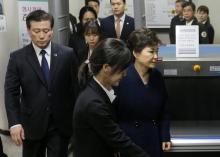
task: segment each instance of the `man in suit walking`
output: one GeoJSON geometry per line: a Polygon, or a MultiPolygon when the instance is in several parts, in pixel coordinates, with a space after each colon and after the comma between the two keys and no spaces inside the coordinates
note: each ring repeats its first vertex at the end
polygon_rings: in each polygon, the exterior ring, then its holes
{"type": "Polygon", "coordinates": [[[121,39],[125,41],[127,40],[130,33],[135,29],[134,18],[131,17],[125,14],[126,2],[126,0],[110,0],[112,8],[113,14],[113,15],[107,17],[101,20],[101,27],[103,31],[105,37],[110,38],[117,38],[121,39]]]}
{"type": "Polygon", "coordinates": [[[72,132],[71,122],[72,118],[73,107],[76,95],[76,77],[77,69],[76,58],[72,49],[51,42],[53,31],[54,19],[51,15],[42,10],[37,10],[32,12],[27,16],[26,21],[27,29],[32,41],[29,45],[16,51],[11,53],[7,69],[5,81],[5,102],[10,131],[12,139],[18,146],[23,145],[23,157],[45,157],[47,151],[47,157],[67,157],[68,142],[72,132]]]}

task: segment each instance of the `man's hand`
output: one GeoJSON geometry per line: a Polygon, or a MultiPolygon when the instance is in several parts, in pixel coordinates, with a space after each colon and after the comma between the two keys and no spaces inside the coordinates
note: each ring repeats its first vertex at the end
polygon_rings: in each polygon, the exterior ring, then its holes
{"type": "Polygon", "coordinates": [[[24,130],[22,126],[20,125],[16,125],[18,126],[13,126],[10,128],[10,132],[12,140],[14,141],[17,146],[18,146],[22,145],[24,138],[25,140],[24,130]]]}

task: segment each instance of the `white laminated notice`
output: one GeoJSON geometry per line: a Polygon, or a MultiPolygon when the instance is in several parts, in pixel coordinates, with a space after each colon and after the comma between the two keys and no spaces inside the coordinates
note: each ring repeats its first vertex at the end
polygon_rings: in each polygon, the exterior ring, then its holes
{"type": "Polygon", "coordinates": [[[199,29],[198,25],[192,25],[190,26],[176,26],[176,57],[185,57],[183,58],[192,57],[199,57],[199,29]]]}

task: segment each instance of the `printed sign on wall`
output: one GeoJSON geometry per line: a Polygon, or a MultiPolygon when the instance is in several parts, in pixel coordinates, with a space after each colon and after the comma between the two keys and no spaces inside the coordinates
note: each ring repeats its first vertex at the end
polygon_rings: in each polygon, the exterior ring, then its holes
{"type": "Polygon", "coordinates": [[[6,18],[4,14],[4,9],[3,0],[0,0],[0,32],[6,32],[6,18]]]}
{"type": "Polygon", "coordinates": [[[23,47],[27,45],[31,42],[31,40],[28,34],[26,26],[26,18],[29,13],[35,10],[40,10],[38,9],[44,10],[48,12],[48,0],[18,0],[18,6],[19,30],[19,47],[23,47]]]}

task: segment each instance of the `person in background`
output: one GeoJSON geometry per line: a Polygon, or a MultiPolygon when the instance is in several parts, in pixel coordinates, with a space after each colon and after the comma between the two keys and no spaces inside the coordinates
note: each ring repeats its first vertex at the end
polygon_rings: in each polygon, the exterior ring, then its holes
{"type": "MultiPolygon", "coordinates": [[[[163,157],[163,151],[170,150],[171,147],[169,127],[169,116],[167,110],[167,98],[168,98],[163,77],[161,73],[155,68],[158,56],[158,46],[160,41],[154,32],[150,30],[145,28],[141,28],[132,32],[129,37],[128,41],[128,45],[134,57],[134,63],[129,66],[127,71],[127,75],[121,80],[119,85],[116,89],[116,93],[117,97],[114,103],[116,107],[118,122],[121,128],[131,139],[133,141],[143,149],[148,152],[151,157],[163,157]]],[[[126,157],[125,155],[120,157],[126,157]]]]}
{"type": "Polygon", "coordinates": [[[213,44],[214,40],[214,36],[215,32],[213,27],[210,22],[209,12],[209,8],[206,6],[202,5],[198,7],[197,12],[197,18],[198,22],[204,25],[205,29],[207,29],[207,34],[208,32],[207,36],[209,41],[209,44],[213,44]]]}
{"type": "Polygon", "coordinates": [[[69,13],[70,27],[70,33],[71,35],[75,35],[77,31],[77,20],[75,16],[74,16],[70,13],[69,13]]]}
{"type": "Polygon", "coordinates": [[[182,20],[183,22],[183,14],[182,16],[183,9],[182,7],[183,3],[187,2],[184,0],[176,0],[175,5],[175,12],[176,14],[171,20],[169,34],[170,42],[171,44],[175,44],[175,29],[176,25],[180,23],[182,20]]]}
{"type": "MultiPolygon", "coordinates": [[[[199,43],[202,44],[207,44],[209,43],[207,34],[207,29],[202,24],[198,23],[197,18],[195,16],[196,7],[194,3],[192,2],[185,2],[185,4],[184,2],[182,6],[183,8],[183,20],[176,24],[176,26],[179,25],[184,25],[189,26],[194,25],[198,25],[199,29],[199,43]]],[[[175,30],[174,33],[176,36],[176,30],[174,29],[175,30]]],[[[176,39],[174,38],[175,40],[174,44],[176,44],[176,39]]]]}
{"type": "Polygon", "coordinates": [[[79,52],[78,51],[81,49],[85,49],[87,46],[84,36],[84,27],[85,23],[89,21],[93,21],[97,19],[97,15],[95,10],[91,7],[87,6],[85,6],[81,8],[79,14],[79,21],[80,21],[77,25],[77,33],[74,35],[70,36],[69,44],[70,48],[71,46],[77,53],[77,56],[79,52]]]}
{"type": "MultiPolygon", "coordinates": [[[[100,5],[100,4],[99,0],[85,0],[85,6],[89,6],[93,8],[96,12],[97,16],[99,15],[100,5]]],[[[99,18],[97,18],[98,23],[100,24],[99,18]]]]}
{"type": "MultiPolygon", "coordinates": [[[[100,42],[94,49],[92,54],[89,59],[88,63],[92,72],[92,76],[88,79],[84,76],[88,74],[86,73],[79,74],[79,80],[83,79],[86,80],[84,86],[83,84],[84,89],[79,96],[75,105],[73,120],[74,136],[75,142],[74,146],[75,150],[75,154],[74,157],[118,157],[123,154],[127,157],[149,157],[147,153],[145,152],[139,147],[132,142],[119,127],[116,121],[115,111],[112,103],[115,98],[114,91],[111,86],[117,86],[122,78],[126,73],[126,68],[130,63],[131,55],[129,50],[123,42],[117,39],[108,38],[100,42]]],[[[82,68],[87,68],[88,70],[88,65],[85,64],[82,68]]]]}
{"type": "Polygon", "coordinates": [[[56,44],[52,42],[54,21],[53,16],[42,10],[36,10],[27,15],[26,24],[28,32],[32,41],[30,44],[10,54],[10,56],[5,79],[5,104],[11,137],[15,144],[23,147],[22,156],[25,157],[67,157],[67,154],[69,139],[72,133],[72,120],[73,110],[78,88],[77,81],[77,72],[78,68],[77,63],[77,59],[73,50],[68,47],[56,44]]]}
{"type": "Polygon", "coordinates": [[[135,29],[134,18],[131,17],[125,14],[126,2],[126,0],[110,0],[111,5],[113,13],[113,15],[111,15],[101,20],[101,27],[105,38],[117,38],[122,40],[126,42],[130,33],[135,29]]]}
{"type": "Polygon", "coordinates": [[[87,44],[87,47],[84,49],[80,49],[78,55],[79,61],[79,65],[85,61],[88,60],[92,53],[94,49],[98,42],[102,40],[103,38],[102,32],[100,27],[97,21],[91,21],[87,22],[84,26],[84,37],[87,44]]]}

